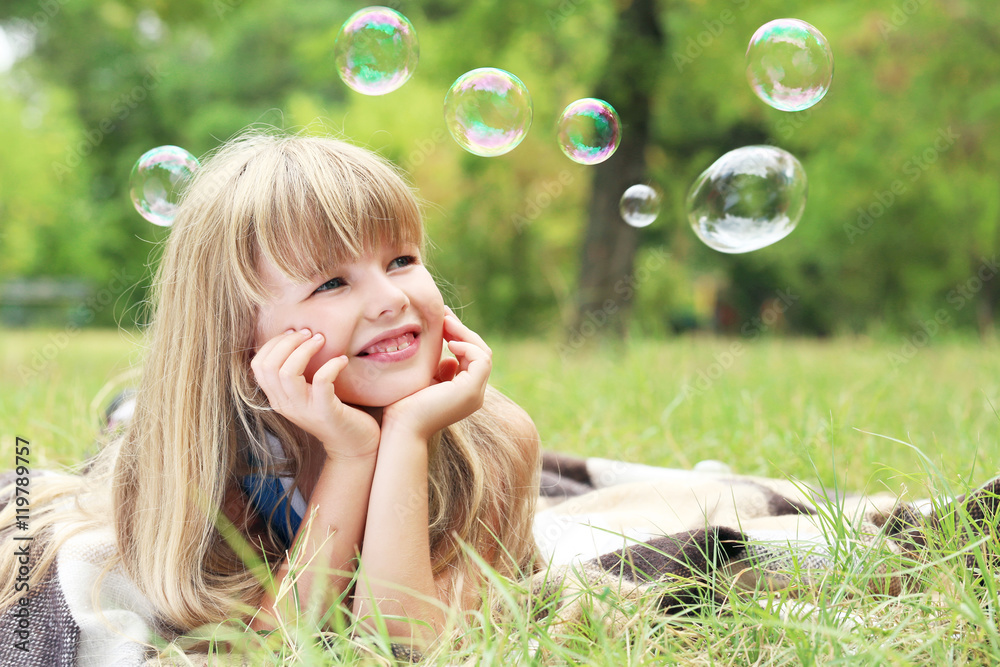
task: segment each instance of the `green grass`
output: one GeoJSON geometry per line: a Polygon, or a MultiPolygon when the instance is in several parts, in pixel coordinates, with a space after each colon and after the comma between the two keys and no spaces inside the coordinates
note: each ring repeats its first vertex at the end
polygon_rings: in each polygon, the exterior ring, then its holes
{"type": "Polygon", "coordinates": [[[140,357],[140,348],[136,336],[126,332],[99,330],[15,330],[0,329],[0,373],[4,380],[0,394],[0,468],[13,466],[14,437],[26,438],[31,444],[32,463],[36,467],[52,467],[78,463],[90,452],[99,427],[99,415],[111,392],[128,379],[127,374],[140,357]]]}
{"type": "MultiPolygon", "coordinates": [[[[740,473],[778,477],[792,476],[855,492],[887,491],[921,497],[934,490],[965,491],[995,475],[1000,431],[1000,357],[996,345],[965,341],[934,342],[906,359],[899,355],[903,341],[681,338],[664,341],[631,341],[626,345],[562,354],[555,342],[489,340],[494,352],[493,384],[530,411],[547,449],[684,468],[704,459],[719,459],[740,473]]],[[[933,544],[920,563],[911,563],[913,586],[899,598],[862,595],[883,555],[876,551],[858,561],[847,556],[821,589],[799,592],[799,601],[815,602],[815,612],[790,611],[792,599],[762,592],[733,596],[722,614],[712,607],[685,619],[669,618],[648,609],[648,602],[604,602],[618,606],[625,624],[606,629],[599,613],[580,624],[563,625],[526,613],[524,592],[516,582],[501,584],[499,598],[508,600],[506,621],[481,613],[463,626],[463,641],[434,651],[429,664],[477,664],[483,654],[488,662],[625,665],[676,661],[693,664],[980,664],[1000,661],[1000,637],[995,616],[997,583],[983,561],[984,577],[953,556],[961,541],[954,530],[933,544]],[[850,629],[834,612],[850,613],[863,622],[850,629]],[[533,659],[525,655],[530,641],[541,646],[533,659]]],[[[139,357],[136,336],[117,332],[86,331],[72,334],[0,330],[0,368],[6,381],[0,390],[0,456],[13,468],[14,435],[30,439],[35,468],[74,464],[88,452],[96,432],[101,393],[139,357]]],[[[382,665],[381,638],[334,639],[330,654],[321,652],[308,624],[293,629],[250,662],[279,662],[283,657],[314,665],[321,654],[332,664],[362,658],[382,665]]]]}
{"type": "Polygon", "coordinates": [[[854,490],[901,490],[909,475],[922,473],[921,457],[910,448],[878,435],[905,441],[921,449],[949,479],[982,478],[993,474],[1000,424],[994,405],[1000,407],[1000,359],[995,346],[958,342],[923,348],[904,365],[894,366],[891,356],[901,345],[852,340],[826,341],[773,339],[750,343],[737,339],[682,338],[665,341],[634,341],[623,349],[560,356],[553,345],[538,342],[496,343],[493,383],[523,405],[534,418],[546,447],[563,451],[684,468],[704,459],[719,459],[744,474],[814,478],[854,490]]]}

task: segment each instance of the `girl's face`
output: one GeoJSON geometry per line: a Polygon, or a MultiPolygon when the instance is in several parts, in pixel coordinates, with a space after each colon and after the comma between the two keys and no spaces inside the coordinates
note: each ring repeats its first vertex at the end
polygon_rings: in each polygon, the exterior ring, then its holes
{"type": "Polygon", "coordinates": [[[384,407],[430,385],[442,357],[444,305],[442,297],[432,277],[421,262],[418,247],[411,245],[396,247],[384,244],[372,253],[338,266],[330,275],[319,275],[306,284],[293,283],[266,259],[260,258],[260,274],[273,296],[259,311],[255,343],[258,349],[267,341],[291,329],[307,329],[324,335],[323,347],[313,356],[305,371],[306,380],[311,381],[314,373],[329,359],[347,354],[348,364],[334,382],[336,395],[345,403],[359,406],[384,407]]]}

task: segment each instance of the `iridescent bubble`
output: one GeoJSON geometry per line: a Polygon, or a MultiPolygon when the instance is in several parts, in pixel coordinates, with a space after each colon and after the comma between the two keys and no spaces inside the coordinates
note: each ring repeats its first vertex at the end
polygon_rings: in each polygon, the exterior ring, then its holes
{"type": "Polygon", "coordinates": [[[624,221],[630,225],[638,228],[648,226],[657,218],[660,212],[661,196],[657,190],[645,184],[637,184],[628,188],[621,198],[619,206],[620,213],[624,221]]]}
{"type": "Polygon", "coordinates": [[[699,176],[691,188],[687,198],[687,209],[689,221],[696,235],[709,247],[724,253],[744,253],[765,247],[783,238],[793,231],[804,211],[807,193],[806,175],[799,161],[787,151],[771,146],[749,146],[730,151],[721,157],[699,176]]]}
{"type": "Polygon", "coordinates": [[[822,99],[830,87],[833,74],[833,55],[827,39],[813,25],[797,19],[779,19],[767,23],[760,27],[751,38],[746,55],[746,71],[748,80],[756,95],[773,108],[785,111],[800,111],[811,107],[822,99]]]}
{"type": "Polygon", "coordinates": [[[447,127],[455,141],[466,151],[480,156],[489,157],[505,154],[515,148],[526,136],[532,120],[532,102],[527,88],[516,76],[504,70],[493,68],[480,68],[465,73],[454,82],[446,95],[444,103],[444,114],[447,127]]]}
{"type": "Polygon", "coordinates": [[[382,95],[395,91],[408,81],[417,66],[419,51],[416,32],[411,22],[397,11],[384,7],[368,7],[355,12],[344,23],[335,41],[335,63],[341,79],[354,91],[367,95],[382,95]]]}
{"type": "Polygon", "coordinates": [[[584,98],[571,103],[563,111],[558,122],[557,133],[560,146],[564,154],[572,160],[581,164],[592,165],[600,163],[611,157],[618,148],[621,138],[620,118],[614,108],[606,101],[594,98],[584,98]]]}
{"type": "Polygon", "coordinates": [[[171,226],[184,189],[199,166],[199,162],[192,154],[180,147],[167,145],[152,149],[143,154],[135,164],[130,174],[130,196],[137,211],[148,221],[161,226],[171,226]]]}

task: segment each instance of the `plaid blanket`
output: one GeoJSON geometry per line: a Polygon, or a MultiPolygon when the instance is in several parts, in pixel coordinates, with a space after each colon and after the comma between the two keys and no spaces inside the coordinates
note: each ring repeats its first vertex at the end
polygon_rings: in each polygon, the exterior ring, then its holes
{"type": "MultiPolygon", "coordinates": [[[[663,469],[604,459],[577,459],[547,452],[544,457],[540,508],[535,521],[535,538],[550,567],[534,576],[530,586],[534,603],[544,602],[541,613],[556,614],[559,621],[579,621],[588,605],[613,625],[627,622],[617,601],[651,599],[666,613],[685,613],[709,603],[722,604],[734,591],[762,589],[779,591],[792,586],[818,586],[844,561],[876,555],[873,576],[868,577],[869,593],[898,596],[905,590],[907,568],[898,566],[919,559],[929,537],[946,519],[964,535],[957,548],[982,540],[989,559],[995,559],[1000,547],[996,542],[1000,476],[967,496],[906,502],[890,494],[838,496],[801,482],[734,475],[716,461],[692,470],[663,469]],[[615,591],[615,603],[604,604],[594,592],[615,591]]],[[[965,556],[968,567],[975,567],[976,560],[971,550],[965,556]]]]}
{"type": "MultiPolygon", "coordinates": [[[[110,527],[80,531],[65,541],[57,553],[54,567],[50,568],[42,582],[24,591],[20,601],[0,613],[0,666],[91,666],[95,667],[141,665],[153,654],[152,642],[160,626],[151,604],[119,567],[107,567],[114,552],[114,538],[110,527]]],[[[4,549],[22,549],[27,553],[18,573],[26,579],[45,551],[44,537],[29,542],[21,540],[12,526],[1,532],[4,549]]],[[[0,489],[13,482],[14,474],[0,474],[0,489]]],[[[72,529],[68,523],[54,526],[53,534],[72,529]]],[[[0,498],[0,507],[6,505],[11,496],[0,498]]],[[[45,471],[33,471],[34,476],[43,475],[45,471]]]]}

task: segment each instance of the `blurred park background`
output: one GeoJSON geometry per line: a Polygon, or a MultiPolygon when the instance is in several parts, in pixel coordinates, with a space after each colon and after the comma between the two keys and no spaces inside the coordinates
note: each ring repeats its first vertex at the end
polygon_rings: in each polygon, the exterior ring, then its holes
{"type": "Polygon", "coordinates": [[[141,317],[156,243],[170,233],[141,219],[128,198],[129,173],[138,156],[156,145],[177,144],[200,156],[250,124],[339,134],[382,153],[407,170],[425,202],[432,265],[448,297],[474,328],[500,335],[558,336],[572,344],[592,336],[667,336],[690,330],[717,331],[750,339],[776,332],[807,335],[992,336],[1000,295],[997,254],[1000,231],[1000,10],[991,0],[853,0],[835,3],[734,0],[617,0],[397,1],[390,4],[415,23],[421,56],[414,78],[397,92],[379,97],[360,96],[339,81],[331,56],[340,25],[362,3],[253,0],[3,0],[0,17],[0,325],[134,325],[141,317]],[[809,177],[809,201],[796,231],[773,246],[743,255],[722,255],[699,242],[686,221],[684,197],[698,174],[731,148],[760,143],[777,145],[799,157],[809,177]],[[832,45],[836,66],[831,90],[817,106],[797,114],[774,110],[757,99],[746,82],[744,56],[749,38],[762,23],[780,17],[798,17],[820,28],[832,45]],[[508,69],[524,81],[534,98],[534,123],[524,143],[505,156],[484,159],[461,151],[445,130],[441,104],[450,84],[464,72],[483,65],[508,69]],[[605,164],[592,168],[569,161],[556,146],[554,123],[566,103],[587,96],[603,97],[619,110],[623,124],[623,148],[605,164]],[[629,181],[654,183],[665,193],[662,214],[641,231],[626,226],[611,208],[629,181]],[[613,261],[597,262],[584,250],[586,240],[613,245],[613,261]]]}

